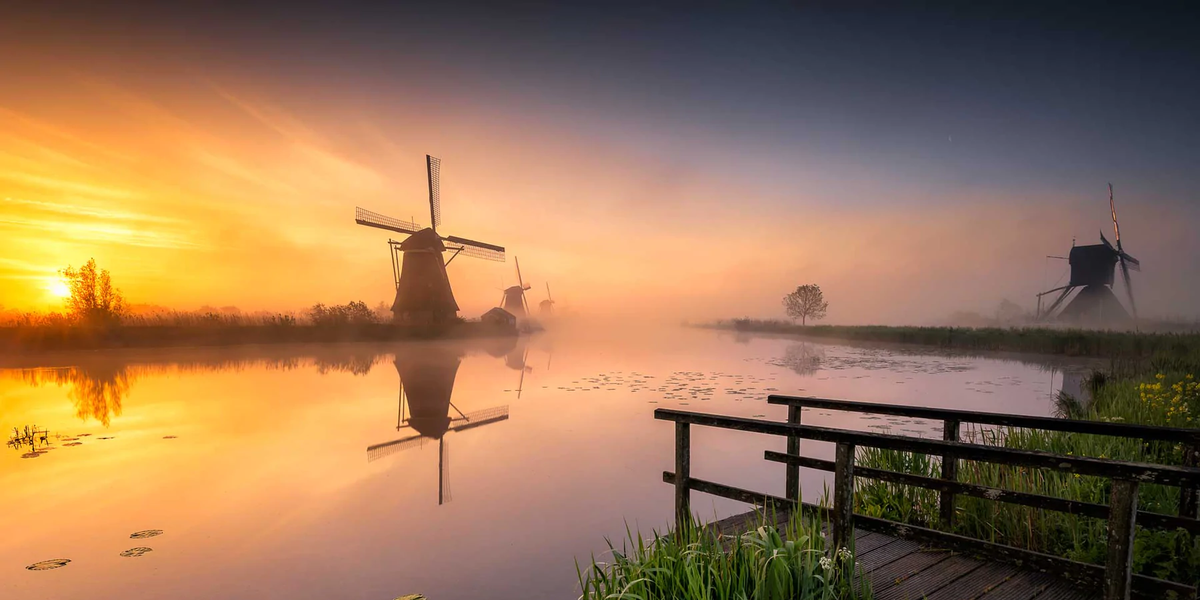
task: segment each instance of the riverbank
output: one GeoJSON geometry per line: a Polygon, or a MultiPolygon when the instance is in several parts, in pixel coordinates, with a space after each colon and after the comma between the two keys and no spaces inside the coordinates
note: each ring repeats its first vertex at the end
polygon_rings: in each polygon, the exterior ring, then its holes
{"type": "Polygon", "coordinates": [[[489,337],[516,336],[517,330],[476,322],[459,322],[438,326],[406,326],[387,323],[367,323],[334,325],[286,324],[148,325],[122,325],[106,327],[40,325],[0,327],[0,355],[7,354],[136,348],[154,348],[313,343],[374,342],[439,339],[463,339],[489,337]]]}
{"type": "Polygon", "coordinates": [[[752,333],[780,334],[854,342],[877,342],[916,345],[971,352],[1012,352],[1100,358],[1116,360],[1151,360],[1184,361],[1200,365],[1200,333],[1153,333],[1037,327],[1019,328],[913,327],[870,326],[835,326],[829,325],[801,326],[778,320],[735,319],[708,324],[701,327],[752,333]]]}

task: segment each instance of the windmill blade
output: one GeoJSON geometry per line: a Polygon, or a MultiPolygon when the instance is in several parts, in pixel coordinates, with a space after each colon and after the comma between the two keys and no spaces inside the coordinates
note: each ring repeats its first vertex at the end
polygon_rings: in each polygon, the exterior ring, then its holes
{"type": "Polygon", "coordinates": [[[439,499],[438,504],[441,505],[452,500],[450,491],[449,468],[449,454],[448,441],[443,437],[439,442],[439,499]]]}
{"type": "Polygon", "coordinates": [[[516,270],[517,270],[519,286],[523,289],[529,289],[525,285],[522,278],[519,265],[519,259],[516,257],[514,257],[514,261],[516,265],[516,270]]]}
{"type": "Polygon", "coordinates": [[[425,438],[421,434],[408,437],[367,447],[367,454],[368,462],[372,462],[379,459],[411,448],[423,446],[425,438]]]}
{"type": "Polygon", "coordinates": [[[458,247],[461,247],[461,253],[466,256],[501,262],[505,262],[505,249],[504,247],[468,239],[456,236],[442,236],[442,240],[458,247]]]}
{"type": "Polygon", "coordinates": [[[455,420],[458,425],[452,424],[448,431],[462,431],[509,419],[509,406],[503,405],[466,414],[464,418],[455,420]]]}
{"type": "Polygon", "coordinates": [[[1123,263],[1128,263],[1131,269],[1136,271],[1140,271],[1140,261],[1128,254],[1120,250],[1119,255],[1123,263]]]}
{"type": "Polygon", "coordinates": [[[436,233],[437,228],[441,223],[440,198],[440,159],[427,154],[427,170],[432,227],[436,233]]]}
{"type": "Polygon", "coordinates": [[[1120,247],[1121,242],[1120,237],[1119,228],[1115,206],[1115,202],[1113,192],[1113,187],[1111,183],[1109,183],[1108,188],[1110,195],[1110,209],[1112,217],[1118,250],[1120,247]]]}
{"type": "Polygon", "coordinates": [[[553,301],[548,282],[546,282],[547,296],[549,300],[553,303],[553,301]]]}
{"type": "Polygon", "coordinates": [[[1100,232],[1100,237],[1103,244],[1104,245],[1115,252],[1117,249],[1113,245],[1113,244],[1108,241],[1103,234],[1103,232],[1100,232]]]}
{"type": "Polygon", "coordinates": [[[1122,273],[1130,305],[1130,311],[1135,321],[1138,319],[1135,301],[1130,278],[1128,265],[1125,260],[1121,260],[1121,265],[1122,273]]]}
{"type": "Polygon", "coordinates": [[[410,234],[415,233],[422,228],[415,222],[398,219],[364,209],[360,207],[356,207],[356,215],[355,222],[360,225],[378,228],[401,233],[410,234]]]}

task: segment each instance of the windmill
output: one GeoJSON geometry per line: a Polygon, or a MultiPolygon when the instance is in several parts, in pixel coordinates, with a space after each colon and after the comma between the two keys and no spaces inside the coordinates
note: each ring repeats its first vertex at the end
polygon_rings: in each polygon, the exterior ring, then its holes
{"type": "Polygon", "coordinates": [[[525,373],[534,371],[532,367],[528,365],[528,348],[526,344],[522,343],[507,354],[505,358],[505,364],[508,368],[520,371],[520,375],[518,385],[515,391],[517,392],[517,399],[520,399],[523,388],[523,381],[525,373]]]}
{"type": "Polygon", "coordinates": [[[461,360],[460,356],[436,348],[423,350],[420,354],[395,358],[395,365],[400,376],[400,387],[396,431],[412,429],[413,435],[367,447],[367,460],[371,462],[414,447],[423,447],[426,441],[436,440],[438,445],[439,480],[438,487],[438,505],[451,501],[449,473],[449,449],[446,436],[508,419],[508,405],[499,406],[464,414],[450,400],[456,373],[461,360]],[[407,394],[404,383],[406,378],[409,382],[407,394]],[[451,410],[458,415],[451,417],[451,410]]]}
{"type": "Polygon", "coordinates": [[[431,227],[423,228],[414,221],[405,221],[356,207],[355,222],[360,225],[406,234],[407,238],[401,241],[389,240],[396,294],[391,310],[396,321],[404,323],[440,323],[455,317],[459,309],[452,292],[446,269],[450,262],[459,255],[502,262],[506,259],[504,247],[455,236],[442,236],[436,230],[441,224],[440,189],[440,159],[426,155],[431,227]],[[443,259],[444,252],[454,252],[448,259],[443,259]]]}
{"type": "Polygon", "coordinates": [[[503,290],[503,294],[501,304],[502,308],[517,317],[524,317],[529,313],[525,295],[525,291],[531,289],[530,285],[525,283],[522,278],[519,266],[519,260],[514,257],[518,279],[518,285],[509,287],[503,290]]]}
{"type": "Polygon", "coordinates": [[[1067,257],[1070,267],[1070,279],[1067,285],[1052,289],[1038,294],[1038,319],[1056,319],[1066,321],[1101,323],[1110,323],[1128,320],[1131,312],[1136,323],[1137,315],[1129,270],[1140,270],[1140,262],[1123,250],[1112,187],[1109,183],[1110,201],[1110,212],[1112,217],[1116,242],[1115,247],[1100,233],[1101,244],[1072,247],[1067,257]],[[1122,305],[1112,290],[1115,282],[1115,270],[1119,263],[1129,304],[1129,313],[1122,305]],[[1083,288],[1059,313],[1055,312],[1076,288],[1083,288]],[[1043,296],[1058,294],[1046,309],[1042,308],[1043,296]]]}
{"type": "Polygon", "coordinates": [[[546,285],[547,293],[547,299],[540,302],[539,305],[540,315],[548,317],[553,315],[553,309],[554,301],[552,298],[549,286],[547,281],[546,285]]]}

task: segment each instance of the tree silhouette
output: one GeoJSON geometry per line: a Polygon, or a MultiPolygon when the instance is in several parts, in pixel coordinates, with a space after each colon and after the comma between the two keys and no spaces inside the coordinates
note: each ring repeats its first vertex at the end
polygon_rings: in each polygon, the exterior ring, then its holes
{"type": "Polygon", "coordinates": [[[819,286],[815,284],[807,284],[797,287],[795,291],[786,295],[782,301],[788,315],[792,319],[801,319],[802,326],[806,325],[806,321],[810,318],[817,320],[825,317],[828,304],[823,298],[823,294],[819,286]]]}
{"type": "Polygon", "coordinates": [[[126,309],[125,301],[120,291],[112,286],[109,271],[97,268],[94,259],[90,259],[87,263],[78,269],[69,266],[59,272],[66,279],[71,292],[66,302],[68,310],[72,317],[78,321],[90,324],[105,324],[118,322],[126,309]]]}

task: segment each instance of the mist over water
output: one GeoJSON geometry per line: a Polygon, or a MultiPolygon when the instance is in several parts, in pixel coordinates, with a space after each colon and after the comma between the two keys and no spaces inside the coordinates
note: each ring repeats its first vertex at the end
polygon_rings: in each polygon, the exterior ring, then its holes
{"type": "MultiPolygon", "coordinates": [[[[592,326],[512,339],[392,344],[165,350],[57,356],[0,370],[0,426],[36,425],[50,431],[50,448],[29,459],[12,450],[0,454],[0,531],[0,571],[6,596],[383,598],[418,592],[439,600],[487,597],[560,598],[576,595],[574,559],[586,560],[630,527],[664,529],[672,519],[672,491],[660,478],[673,464],[673,428],[652,418],[653,408],[664,407],[782,420],[786,410],[764,403],[770,392],[1044,415],[1069,363],[912,353],[880,346],[849,346],[781,337],[751,337],[713,331],[643,327],[640,334],[592,326]],[[61,557],[73,562],[49,572],[26,571],[23,567],[61,557]],[[129,539],[132,533],[162,529],[150,539],[129,539]],[[135,547],[152,551],[121,556],[135,547]]],[[[783,450],[783,440],[696,427],[693,432],[693,476],[781,495],[784,467],[761,460],[763,449],[783,450]]],[[[938,436],[937,424],[809,411],[804,422],[938,436]]],[[[737,503],[696,494],[692,506],[701,517],[723,517],[746,508],[737,503]]],[[[805,499],[816,500],[824,481],[820,474],[804,471],[805,499]]],[[[833,449],[806,441],[803,454],[829,459],[833,449]]]]}

